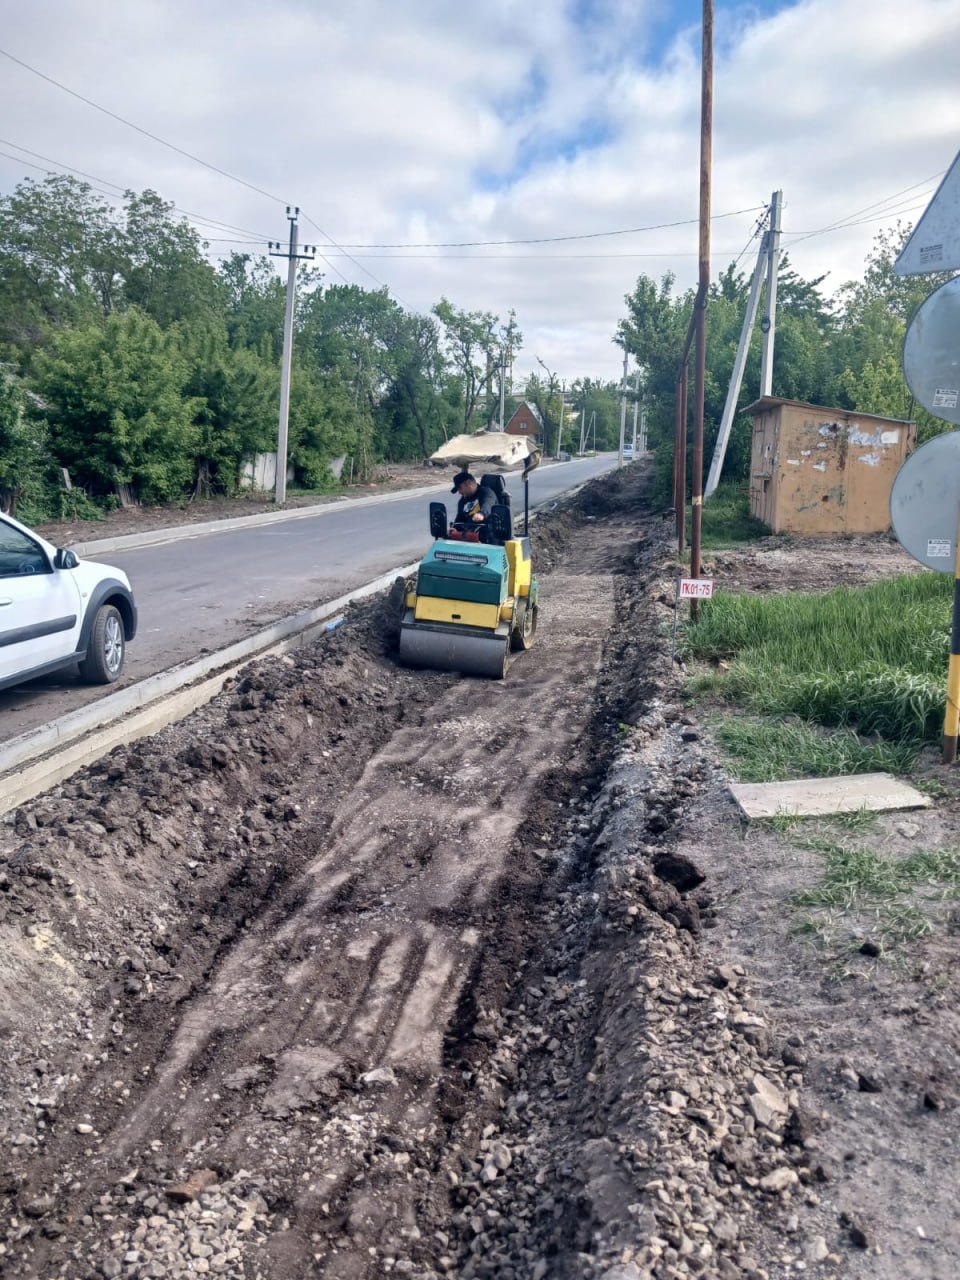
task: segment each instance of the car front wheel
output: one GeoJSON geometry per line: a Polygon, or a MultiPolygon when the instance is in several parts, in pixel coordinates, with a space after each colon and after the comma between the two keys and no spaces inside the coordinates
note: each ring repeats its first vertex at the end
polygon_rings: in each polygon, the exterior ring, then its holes
{"type": "Polygon", "coordinates": [[[90,634],[86,657],[79,664],[80,675],[85,681],[95,684],[107,684],[116,681],[122,672],[125,654],[125,637],[122,617],[114,605],[103,605],[97,611],[90,634]]]}

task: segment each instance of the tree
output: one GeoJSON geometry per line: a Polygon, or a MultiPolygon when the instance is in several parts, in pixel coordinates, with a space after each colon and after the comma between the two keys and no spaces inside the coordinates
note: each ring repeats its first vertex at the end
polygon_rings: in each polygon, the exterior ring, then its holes
{"type": "Polygon", "coordinates": [[[245,347],[230,347],[224,326],[198,334],[185,330],[179,334],[179,344],[190,372],[183,392],[195,403],[196,436],[193,463],[196,493],[207,495],[214,492],[232,493],[238,488],[242,463],[257,453],[276,448],[279,378],[275,369],[261,360],[255,352],[245,347]]]}
{"type": "Polygon", "coordinates": [[[25,494],[37,500],[42,489],[46,462],[45,435],[42,423],[27,419],[22,391],[13,378],[0,371],[0,510],[16,516],[18,504],[25,494]]]}
{"type": "Polygon", "coordinates": [[[143,501],[167,501],[180,497],[191,485],[199,435],[195,420],[199,406],[184,393],[190,370],[178,347],[176,333],[163,333],[154,320],[135,309],[110,315],[104,322],[58,331],[37,361],[37,387],[46,403],[51,449],[59,464],[69,468],[74,478],[99,496],[114,493],[117,485],[130,485],[143,501]]]}
{"type": "Polygon", "coordinates": [[[115,308],[123,262],[122,236],[110,206],[94,195],[88,184],[63,175],[49,177],[40,183],[29,179],[19,184],[11,195],[0,199],[0,340],[19,348],[24,362],[49,325],[81,322],[99,310],[106,313],[115,308]]]}
{"type": "Polygon", "coordinates": [[[227,332],[231,345],[250,347],[268,362],[278,362],[282,348],[285,304],[285,288],[268,257],[234,253],[220,266],[227,332]]]}
{"type": "Polygon", "coordinates": [[[139,195],[127,191],[125,235],[129,262],[126,269],[125,296],[128,304],[137,306],[164,328],[178,322],[208,322],[222,312],[222,280],[204,257],[200,237],[186,220],[176,217],[174,206],[164,201],[153,191],[147,190],[139,195]]]}
{"type": "Polygon", "coordinates": [[[462,383],[462,431],[468,432],[482,392],[493,369],[492,358],[495,351],[499,362],[499,319],[490,312],[468,312],[455,307],[444,297],[433,307],[433,313],[441,323],[445,352],[462,383]]]}

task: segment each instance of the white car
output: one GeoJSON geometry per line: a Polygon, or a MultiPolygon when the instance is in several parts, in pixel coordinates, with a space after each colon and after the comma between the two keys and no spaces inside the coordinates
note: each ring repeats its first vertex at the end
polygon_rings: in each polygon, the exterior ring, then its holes
{"type": "Polygon", "coordinates": [[[123,668],[127,642],[135,636],[138,613],[129,581],[121,570],[102,564],[80,560],[73,551],[58,549],[11,517],[0,513],[0,689],[79,663],[80,676],[89,683],[108,684],[118,679],[123,668]]]}

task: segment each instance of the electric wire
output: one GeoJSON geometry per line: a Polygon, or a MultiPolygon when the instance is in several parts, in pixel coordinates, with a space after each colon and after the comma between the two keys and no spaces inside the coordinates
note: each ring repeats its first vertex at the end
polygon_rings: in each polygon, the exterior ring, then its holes
{"type": "MultiPolygon", "coordinates": [[[[636,234],[698,224],[699,218],[693,218],[658,224],[651,224],[646,226],[588,233],[581,233],[547,237],[451,242],[343,243],[337,246],[344,249],[419,249],[493,247],[555,243],[636,234]]],[[[712,216],[711,221],[719,220],[753,212],[766,206],[757,205],[746,208],[712,216]]]]}
{"type": "Polygon", "coordinates": [[[82,102],[120,123],[147,137],[174,152],[254,192],[280,204],[290,205],[290,202],[247,181],[181,148],[79,93],[52,77],[47,75],[1,47],[0,54],[16,64],[82,102]]]}
{"type": "MultiPolygon", "coordinates": [[[[120,194],[125,195],[132,189],[127,185],[119,184],[82,170],[8,140],[0,138],[0,145],[7,146],[55,166],[55,169],[45,169],[5,152],[0,153],[17,162],[43,171],[55,177],[57,169],[74,174],[107,187],[115,188],[120,194]]],[[[172,203],[170,207],[193,221],[214,227],[244,233],[254,237],[254,242],[268,241],[270,237],[248,228],[239,226],[214,218],[199,214],[172,203]]],[[[100,194],[110,194],[101,190],[100,194]]]]}

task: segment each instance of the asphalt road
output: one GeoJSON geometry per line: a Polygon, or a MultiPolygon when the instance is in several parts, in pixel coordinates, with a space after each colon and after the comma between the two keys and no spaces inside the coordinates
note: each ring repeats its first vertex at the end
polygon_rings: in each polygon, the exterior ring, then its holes
{"type": "MultiPolygon", "coordinates": [[[[224,647],[278,619],[343,594],[396,567],[419,559],[429,542],[427,497],[400,499],[386,495],[383,503],[325,506],[319,515],[245,529],[188,536],[157,545],[106,554],[101,558],[124,569],[131,579],[138,605],[139,631],[128,652],[123,685],[224,647]]],[[[100,697],[105,691],[84,686],[69,672],[0,692],[0,741],[4,741],[100,697]]],[[[530,478],[530,500],[532,508],[616,466],[616,454],[541,467],[530,478]]],[[[520,478],[507,477],[516,522],[522,521],[523,495],[520,478]]],[[[452,517],[457,503],[448,486],[438,489],[434,500],[445,500],[452,517]]]]}

